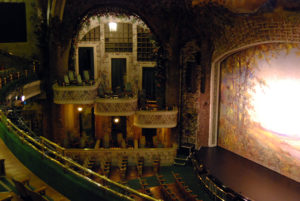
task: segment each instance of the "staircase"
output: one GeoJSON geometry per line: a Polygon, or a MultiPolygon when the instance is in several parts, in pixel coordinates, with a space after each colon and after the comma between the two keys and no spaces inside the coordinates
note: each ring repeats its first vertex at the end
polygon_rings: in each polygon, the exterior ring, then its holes
{"type": "Polygon", "coordinates": [[[190,160],[190,156],[194,149],[194,145],[192,144],[182,144],[178,150],[177,149],[177,154],[175,158],[174,159],[174,165],[177,166],[186,166],[190,160]]]}

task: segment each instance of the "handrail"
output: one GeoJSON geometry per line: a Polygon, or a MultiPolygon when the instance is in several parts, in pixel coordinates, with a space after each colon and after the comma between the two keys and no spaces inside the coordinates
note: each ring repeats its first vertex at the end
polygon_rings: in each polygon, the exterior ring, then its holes
{"type": "MultiPolygon", "coordinates": [[[[218,192],[224,193],[226,197],[226,195],[227,193],[221,188],[217,185],[208,177],[206,176],[208,175],[204,174],[200,175],[197,171],[197,175],[198,177],[205,187],[207,189],[216,197],[220,200],[223,201],[227,200],[225,199],[227,198],[223,198],[218,195],[218,192]],[[213,186],[209,186],[210,183],[213,186]],[[215,190],[214,191],[212,187],[214,187],[215,190]]],[[[194,166],[194,167],[198,167],[198,162],[195,158],[193,154],[192,156],[193,158],[192,162],[194,166]]]]}
{"type": "Polygon", "coordinates": [[[60,146],[60,145],[57,144],[42,136],[38,137],[41,139],[43,144],[48,143],[46,144],[50,144],[52,146],[56,148],[56,150],[58,150],[61,155],[65,156],[64,154],[65,148],[60,146]]]}
{"type": "MultiPolygon", "coordinates": [[[[109,191],[121,198],[124,198],[128,200],[134,200],[128,196],[118,192],[103,185],[94,181],[86,176],[85,176],[70,168],[70,166],[76,167],[81,170],[85,173],[92,175],[99,178],[109,184],[119,188],[121,190],[130,194],[133,194],[146,200],[154,201],[158,201],[160,200],[139,192],[127,186],[125,186],[117,182],[113,181],[108,178],[82,166],[71,159],[67,157],[63,156],[63,154],[57,152],[50,149],[42,143],[38,142],[38,141],[27,134],[27,133],[20,129],[8,119],[0,109],[0,117],[2,122],[7,126],[9,130],[12,129],[16,131],[21,140],[38,152],[44,156],[58,165],[77,175],[90,182],[107,191],[109,191]],[[52,157],[45,153],[48,152],[59,158],[64,162],[64,164],[52,157]],[[2,118],[6,118],[5,120],[2,118]],[[40,148],[39,150],[37,146],[40,148]],[[32,143],[28,142],[31,141],[32,143]],[[32,145],[35,144],[36,146],[32,145]]],[[[56,144],[48,140],[47,139],[47,143],[50,142],[54,146],[63,150],[63,148],[56,144]]],[[[41,141],[45,140],[45,138],[41,141]]]]}
{"type": "MultiPolygon", "coordinates": [[[[238,198],[243,198],[241,199],[236,199],[239,200],[249,200],[249,199],[243,196],[232,191],[228,191],[226,187],[223,188],[218,185],[210,178],[209,177],[205,169],[201,170],[198,169],[200,166],[197,160],[193,154],[192,157],[192,162],[194,167],[195,173],[196,171],[197,176],[201,182],[209,192],[210,192],[217,198],[222,201],[226,201],[228,199],[228,195],[231,193],[233,193],[235,197],[235,199],[238,198]],[[202,172],[199,172],[200,171],[202,172]]],[[[202,164],[201,166],[203,167],[202,164]]],[[[252,198],[251,200],[253,200],[252,198]]]]}

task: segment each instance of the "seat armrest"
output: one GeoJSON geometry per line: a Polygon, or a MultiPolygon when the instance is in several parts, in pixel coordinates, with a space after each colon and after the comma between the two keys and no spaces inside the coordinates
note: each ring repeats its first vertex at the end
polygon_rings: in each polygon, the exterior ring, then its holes
{"type": "Polygon", "coordinates": [[[46,188],[48,187],[44,186],[42,186],[38,188],[33,191],[36,192],[40,194],[41,195],[45,195],[46,193],[46,188]]]}
{"type": "Polygon", "coordinates": [[[0,201],[11,201],[13,197],[12,195],[7,195],[1,198],[0,197],[0,201]]]}
{"type": "Polygon", "coordinates": [[[29,178],[26,178],[18,181],[24,185],[29,185],[29,178]]]}

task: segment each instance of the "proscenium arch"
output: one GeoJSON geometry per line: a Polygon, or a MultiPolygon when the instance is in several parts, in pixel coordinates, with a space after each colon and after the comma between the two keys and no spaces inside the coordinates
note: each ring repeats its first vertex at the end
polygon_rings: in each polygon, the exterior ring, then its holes
{"type": "Polygon", "coordinates": [[[211,74],[211,78],[210,101],[211,102],[210,107],[209,131],[208,146],[212,147],[217,146],[218,136],[218,131],[219,109],[219,97],[220,93],[219,89],[220,83],[220,73],[221,63],[227,58],[235,53],[242,51],[249,48],[264,44],[289,43],[295,43],[300,44],[300,40],[299,42],[284,40],[269,40],[271,41],[266,41],[255,43],[250,44],[234,49],[233,49],[222,54],[215,58],[212,62],[211,74]]]}

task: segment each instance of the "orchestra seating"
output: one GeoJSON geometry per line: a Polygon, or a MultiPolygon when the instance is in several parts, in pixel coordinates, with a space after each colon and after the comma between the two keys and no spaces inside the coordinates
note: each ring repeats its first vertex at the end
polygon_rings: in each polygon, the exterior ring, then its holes
{"type": "Polygon", "coordinates": [[[32,187],[29,183],[29,179],[25,179],[21,181],[15,180],[17,179],[12,178],[13,183],[14,183],[18,193],[23,200],[29,200],[38,201],[49,200],[46,196],[46,187],[44,186],[37,188],[32,187]]]}
{"type": "Polygon", "coordinates": [[[192,190],[186,185],[185,184],[181,177],[180,177],[178,173],[176,173],[172,172],[173,176],[174,176],[176,185],[177,187],[186,199],[188,201],[201,201],[197,198],[198,196],[194,194],[192,194],[192,190]]]}
{"type": "Polygon", "coordinates": [[[164,198],[164,200],[169,201],[178,201],[180,200],[177,195],[173,192],[169,186],[171,184],[167,184],[166,181],[167,180],[164,180],[162,175],[156,175],[157,180],[159,181],[160,187],[161,192],[164,198]]]}
{"type": "Polygon", "coordinates": [[[3,193],[0,193],[0,201],[11,201],[13,199],[13,195],[12,195],[9,193],[5,193],[7,192],[3,193]]]}

